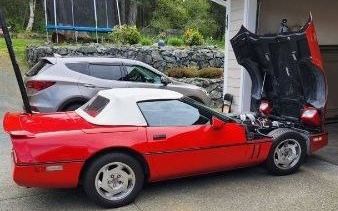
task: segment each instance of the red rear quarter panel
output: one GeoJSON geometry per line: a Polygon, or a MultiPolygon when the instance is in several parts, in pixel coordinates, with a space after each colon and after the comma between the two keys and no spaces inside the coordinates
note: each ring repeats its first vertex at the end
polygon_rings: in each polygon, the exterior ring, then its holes
{"type": "Polygon", "coordinates": [[[22,186],[35,187],[52,187],[56,188],[73,187],[77,186],[81,170],[86,160],[97,153],[108,148],[119,147],[132,149],[141,153],[145,151],[146,139],[146,132],[144,127],[125,127],[127,126],[106,127],[96,126],[88,123],[71,111],[70,113],[38,114],[33,115],[17,113],[7,113],[4,119],[4,128],[6,132],[10,134],[13,145],[13,154],[14,166],[13,177],[16,183],[22,186]],[[49,167],[56,168],[62,168],[62,170],[50,171],[46,169],[49,167]]]}
{"type": "Polygon", "coordinates": [[[86,161],[97,153],[108,148],[118,147],[129,148],[142,153],[145,149],[146,140],[145,133],[145,128],[139,127],[118,127],[116,128],[98,128],[90,129],[85,131],[81,130],[64,131],[35,134],[35,138],[12,138],[14,148],[13,152],[15,165],[13,175],[15,182],[22,186],[34,187],[67,188],[78,186],[81,171],[86,161]],[[47,167],[61,167],[63,169],[59,171],[48,171],[47,167]],[[97,133],[93,132],[98,129],[97,133]]]}
{"type": "Polygon", "coordinates": [[[104,149],[114,147],[125,147],[132,148],[137,151],[141,152],[145,152],[146,137],[145,128],[139,127],[118,127],[112,128],[106,127],[108,128],[97,128],[82,130],[61,131],[41,133],[35,134],[34,138],[17,138],[13,137],[13,144],[17,157],[18,163],[30,164],[71,161],[84,161],[97,152],[104,149]]]}

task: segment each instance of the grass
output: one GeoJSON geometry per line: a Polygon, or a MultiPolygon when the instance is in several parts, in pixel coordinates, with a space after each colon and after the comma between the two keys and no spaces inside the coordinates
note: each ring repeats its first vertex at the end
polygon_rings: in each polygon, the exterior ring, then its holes
{"type": "MultiPolygon", "coordinates": [[[[26,60],[26,48],[28,45],[35,44],[41,44],[45,41],[38,39],[27,39],[19,38],[16,38],[12,39],[13,46],[17,61],[18,61],[19,65],[25,67],[25,68],[28,66],[26,60]]],[[[8,57],[8,53],[6,44],[4,39],[2,38],[0,38],[0,56],[3,57],[8,57]]]]}

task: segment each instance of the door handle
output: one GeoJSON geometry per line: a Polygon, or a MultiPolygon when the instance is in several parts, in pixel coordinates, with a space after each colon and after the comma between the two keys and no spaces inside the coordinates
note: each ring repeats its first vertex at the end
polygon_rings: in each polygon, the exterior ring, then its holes
{"type": "Polygon", "coordinates": [[[166,139],[166,134],[157,134],[153,135],[153,140],[161,140],[166,139]]]}
{"type": "Polygon", "coordinates": [[[82,86],[90,88],[95,88],[95,86],[91,84],[85,84],[82,86]]]}

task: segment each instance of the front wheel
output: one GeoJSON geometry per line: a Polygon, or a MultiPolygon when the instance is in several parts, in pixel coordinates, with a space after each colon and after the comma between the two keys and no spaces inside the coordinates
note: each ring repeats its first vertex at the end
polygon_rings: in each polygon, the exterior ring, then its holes
{"type": "Polygon", "coordinates": [[[269,172],[275,175],[287,175],[296,172],[304,161],[306,156],[306,143],[303,137],[298,133],[291,130],[285,129],[278,129],[278,130],[271,132],[270,135],[273,139],[273,144],[271,149],[269,155],[267,162],[267,168],[269,172]]]}
{"type": "Polygon", "coordinates": [[[94,202],[103,207],[108,208],[120,207],[131,203],[142,189],[144,181],[144,172],[142,167],[138,161],[131,156],[123,153],[110,153],[96,159],[87,169],[84,176],[84,184],[83,182],[84,189],[87,194],[94,202]]]}

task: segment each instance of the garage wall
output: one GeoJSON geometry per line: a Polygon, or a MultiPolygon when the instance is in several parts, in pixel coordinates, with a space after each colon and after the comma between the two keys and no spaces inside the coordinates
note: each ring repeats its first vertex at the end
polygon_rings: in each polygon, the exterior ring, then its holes
{"type": "Polygon", "coordinates": [[[311,11],[316,27],[317,31],[317,35],[319,39],[320,45],[338,45],[338,0],[321,0],[323,1],[315,0],[260,0],[260,6],[258,28],[258,33],[274,33],[278,32],[279,27],[281,19],[287,18],[289,27],[297,29],[306,23],[309,12],[311,11]]]}
{"type": "MultiPolygon", "coordinates": [[[[224,79],[227,80],[227,92],[233,95],[234,96],[234,100],[232,109],[235,113],[240,111],[240,101],[241,89],[240,85],[241,83],[241,79],[242,67],[238,64],[232,48],[229,42],[228,61],[228,73],[227,75],[228,77],[224,79]]],[[[245,0],[232,0],[231,3],[230,27],[230,39],[235,35],[236,35],[240,28],[244,22],[244,10],[245,0]]]]}
{"type": "MultiPolygon", "coordinates": [[[[224,91],[233,95],[234,99],[232,110],[234,112],[245,112],[250,111],[251,87],[251,80],[249,75],[245,69],[237,63],[237,61],[230,43],[229,43],[228,58],[228,63],[226,72],[225,76],[224,91]]],[[[230,25],[229,31],[229,35],[230,39],[236,35],[243,24],[249,31],[255,31],[256,27],[257,4],[257,0],[231,0],[230,25]]]]}

